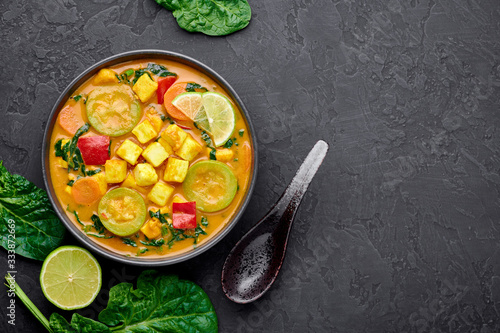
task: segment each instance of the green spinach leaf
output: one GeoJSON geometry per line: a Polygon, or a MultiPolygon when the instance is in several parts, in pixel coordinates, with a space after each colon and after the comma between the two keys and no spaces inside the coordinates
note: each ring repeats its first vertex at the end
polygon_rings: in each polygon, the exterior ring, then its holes
{"type": "Polygon", "coordinates": [[[135,247],[137,247],[137,245],[135,241],[129,238],[122,238],[122,242],[127,245],[135,247]]]}
{"type": "Polygon", "coordinates": [[[234,143],[232,139],[228,139],[224,145],[222,146],[225,148],[231,148],[231,147],[233,144],[234,143]]]}
{"type": "Polygon", "coordinates": [[[147,71],[148,70],[152,73],[160,77],[173,76],[177,76],[177,74],[169,71],[168,70],[167,68],[161,65],[152,63],[149,63],[147,67],[147,71]]]}
{"type": "Polygon", "coordinates": [[[76,101],[74,102],[78,102],[81,99],[83,98],[83,103],[86,104],[87,100],[87,98],[85,94],[81,94],[77,95],[70,97],[72,99],[76,101]]]}
{"type": "Polygon", "coordinates": [[[51,328],[54,333],[110,333],[111,331],[107,326],[99,322],[82,316],[76,313],[74,313],[72,317],[71,324],[68,323],[65,318],[57,313],[53,313],[50,318],[50,322],[49,323],[51,328]]]}
{"type": "Polygon", "coordinates": [[[214,148],[212,148],[209,155],[210,160],[217,160],[216,155],[216,149],[214,148]]]}
{"type": "MultiPolygon", "coordinates": [[[[85,166],[82,156],[77,144],[79,137],[88,131],[90,127],[90,123],[86,123],[78,129],[73,138],[68,141],[63,147],[62,143],[62,139],[58,140],[55,145],[55,157],[62,157],[62,159],[68,163],[68,171],[72,170],[76,171],[80,169],[84,176],[86,175],[85,166]]],[[[91,175],[100,172],[101,171],[91,171],[87,172],[91,175]]]]}
{"type": "Polygon", "coordinates": [[[0,160],[0,234],[2,247],[8,250],[15,250],[16,254],[30,258],[43,261],[48,254],[60,245],[64,237],[66,229],[58,218],[51,205],[46,192],[19,175],[9,173],[0,160]],[[16,233],[11,233],[12,229],[16,233]]]}
{"type": "MultiPolygon", "coordinates": [[[[184,240],[189,239],[193,239],[193,244],[196,245],[197,244],[199,235],[206,235],[206,233],[202,227],[198,224],[194,231],[190,230],[178,229],[174,228],[168,221],[166,218],[169,217],[169,214],[161,214],[159,210],[155,212],[150,210],[149,214],[151,218],[158,218],[162,224],[162,236],[168,236],[166,244],[170,249],[175,242],[184,240]]],[[[149,243],[141,241],[142,244],[149,246],[160,246],[164,245],[166,239],[162,238],[162,239],[153,241],[149,243]]],[[[201,220],[202,225],[206,227],[208,225],[208,221],[205,216],[205,218],[201,220]]]]}
{"type": "Polygon", "coordinates": [[[102,170],[99,168],[98,168],[94,170],[89,170],[85,172],[86,176],[92,176],[96,174],[101,172],[102,170]]]}
{"type": "Polygon", "coordinates": [[[246,0],[154,0],[160,5],[171,11],[176,19],[180,27],[190,32],[201,32],[208,35],[217,36],[226,35],[245,28],[249,24],[251,17],[251,10],[250,6],[246,0]]]}
{"type": "Polygon", "coordinates": [[[162,238],[158,239],[151,240],[147,239],[146,241],[140,241],[143,245],[150,246],[160,247],[165,244],[165,240],[162,238]]]}
{"type": "Polygon", "coordinates": [[[185,90],[188,92],[194,92],[198,91],[195,89],[206,91],[204,92],[208,91],[208,89],[204,87],[197,83],[191,82],[190,82],[186,84],[185,90]]]}
{"type": "Polygon", "coordinates": [[[94,229],[100,234],[102,234],[105,232],[105,228],[100,219],[98,215],[94,214],[91,217],[91,221],[92,219],[94,229]]]}
{"type": "Polygon", "coordinates": [[[55,313],[50,316],[50,326],[56,333],[69,332],[133,332],[195,332],[214,333],[218,331],[218,320],[213,306],[207,295],[199,286],[192,282],[180,279],[176,276],[168,276],[160,275],[155,271],[145,271],[138,277],[136,290],[131,283],[121,283],[111,288],[107,308],[100,312],[98,317],[100,322],[74,314],[70,324],[61,316],[55,313]]]}

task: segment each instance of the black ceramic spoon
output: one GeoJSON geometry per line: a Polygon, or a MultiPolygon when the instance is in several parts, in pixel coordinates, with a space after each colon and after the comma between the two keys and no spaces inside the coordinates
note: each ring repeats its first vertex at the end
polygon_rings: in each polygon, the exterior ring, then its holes
{"type": "Polygon", "coordinates": [[[261,297],[271,286],[275,280],[282,265],[286,250],[290,229],[298,208],[307,189],[323,160],[328,150],[328,144],[320,139],[314,146],[300,167],[295,176],[279,200],[263,218],[236,244],[227,257],[222,270],[222,287],[226,296],[233,301],[239,303],[249,303],[261,297]]]}

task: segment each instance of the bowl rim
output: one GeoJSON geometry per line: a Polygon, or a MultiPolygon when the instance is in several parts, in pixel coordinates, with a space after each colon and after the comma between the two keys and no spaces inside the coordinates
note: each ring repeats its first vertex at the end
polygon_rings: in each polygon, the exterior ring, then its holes
{"type": "Polygon", "coordinates": [[[256,133],[244,103],[233,88],[223,77],[208,66],[193,58],[176,52],[153,49],[139,49],[116,54],[99,61],[86,69],[68,84],[55,103],[49,115],[45,127],[42,145],[42,171],[44,183],[51,203],[56,213],[65,226],[76,239],[88,249],[106,258],[125,264],[148,267],[165,266],[182,262],[193,258],[208,250],[224,238],[233,228],[242,216],[250,201],[256,182],[258,162],[256,133]],[[88,236],[83,234],[79,228],[69,219],[60,204],[55,193],[50,177],[49,154],[51,137],[58,113],[67,100],[76,90],[82,84],[103,68],[129,61],[142,59],[146,60],[154,58],[174,61],[191,67],[199,71],[213,80],[226,91],[242,112],[250,133],[249,137],[253,148],[252,171],[251,178],[248,190],[236,214],[219,233],[200,246],[190,251],[176,256],[164,258],[160,257],[154,258],[126,256],[112,251],[91,240],[88,236]]]}

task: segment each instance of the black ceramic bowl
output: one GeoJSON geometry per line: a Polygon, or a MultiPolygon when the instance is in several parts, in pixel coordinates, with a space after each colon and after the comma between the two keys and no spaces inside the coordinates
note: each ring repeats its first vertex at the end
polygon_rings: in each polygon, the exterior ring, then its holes
{"type": "Polygon", "coordinates": [[[98,254],[110,259],[127,264],[142,266],[160,266],[173,264],[190,259],[206,251],[224,238],[240,219],[251,197],[256,179],[257,169],[257,154],[255,132],[249,118],[248,112],[239,97],[231,86],[216,72],[204,64],[192,58],[173,52],[158,50],[137,50],[119,54],[100,61],[86,70],[70,83],[57,100],[50,114],[45,131],[43,141],[42,164],[44,181],[51,202],[57,214],[66,227],[85,247],[98,254]],[[75,92],[77,88],[89,79],[101,69],[121,63],[141,59],[157,59],[170,60],[187,65],[203,73],[220,85],[230,96],[240,109],[248,126],[253,150],[252,174],[249,188],[236,214],[223,230],[203,244],[188,252],[180,255],[162,258],[134,257],[128,257],[105,248],[88,238],[67,216],[65,210],[61,205],[56,197],[52,184],[49,163],[49,147],[51,135],[59,112],[68,98],[75,92]]]}

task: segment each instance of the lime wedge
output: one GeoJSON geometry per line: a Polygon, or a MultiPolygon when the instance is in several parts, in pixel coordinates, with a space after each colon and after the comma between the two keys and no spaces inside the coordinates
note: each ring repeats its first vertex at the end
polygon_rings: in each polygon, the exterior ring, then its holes
{"type": "Polygon", "coordinates": [[[210,125],[209,123],[207,114],[203,106],[198,112],[193,120],[198,126],[200,128],[204,130],[209,133],[211,133],[210,125]]]}
{"type": "Polygon", "coordinates": [[[65,310],[70,310],[79,309],[89,305],[95,299],[101,288],[102,280],[102,275],[100,265],[90,252],[82,248],[74,246],[62,246],[50,253],[45,260],[42,267],[40,275],[40,281],[42,290],[47,299],[56,306],[65,310]]]}
{"type": "Polygon", "coordinates": [[[202,93],[198,92],[186,92],[180,94],[173,99],[172,104],[185,115],[190,119],[194,121],[195,118],[200,109],[203,107],[202,100],[202,93]]]}
{"type": "Polygon", "coordinates": [[[233,106],[227,97],[219,93],[213,92],[207,92],[203,93],[197,92],[186,92],[178,95],[172,102],[175,107],[192,120],[201,128],[211,134],[216,147],[223,145],[231,136],[234,130],[235,124],[235,118],[233,106]]]}
{"type": "Polygon", "coordinates": [[[212,92],[206,92],[202,94],[203,104],[203,110],[206,114],[209,130],[207,130],[212,136],[216,147],[223,145],[231,136],[234,131],[235,125],[235,116],[233,107],[229,99],[220,93],[212,92]]]}

